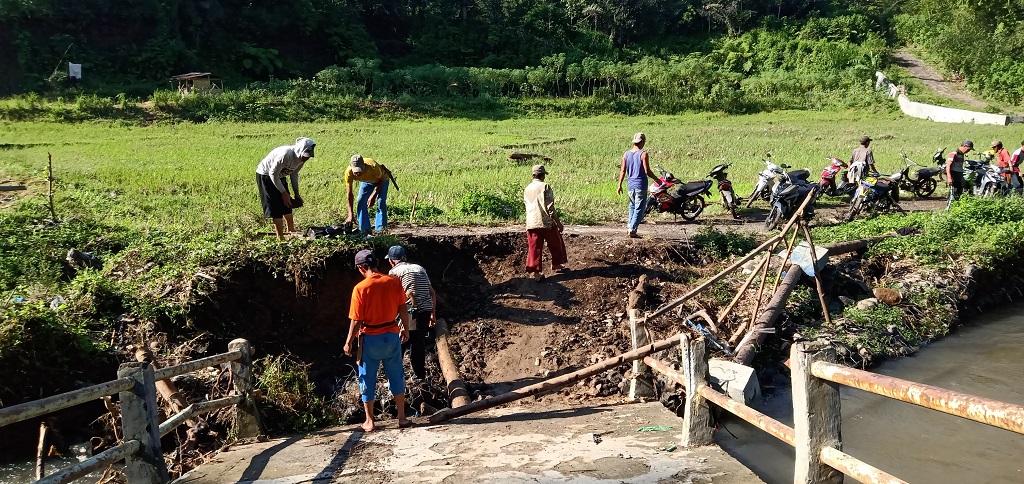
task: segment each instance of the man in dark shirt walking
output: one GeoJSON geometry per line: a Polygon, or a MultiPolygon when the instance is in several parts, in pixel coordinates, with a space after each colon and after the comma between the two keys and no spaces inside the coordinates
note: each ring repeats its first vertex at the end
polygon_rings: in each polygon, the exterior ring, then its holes
{"type": "Polygon", "coordinates": [[[400,279],[407,298],[406,303],[411,313],[408,345],[410,349],[410,361],[416,380],[422,380],[426,378],[425,358],[426,350],[426,343],[429,337],[430,329],[436,325],[436,292],[432,286],[426,270],[420,265],[407,262],[407,255],[404,247],[397,245],[391,247],[386,258],[392,266],[389,274],[400,279]]]}
{"type": "Polygon", "coordinates": [[[964,170],[964,164],[965,154],[974,149],[972,140],[965,140],[958,149],[953,151],[949,154],[945,169],[946,175],[946,181],[949,188],[949,195],[947,205],[947,211],[951,207],[952,203],[960,198],[965,187],[964,170]]]}

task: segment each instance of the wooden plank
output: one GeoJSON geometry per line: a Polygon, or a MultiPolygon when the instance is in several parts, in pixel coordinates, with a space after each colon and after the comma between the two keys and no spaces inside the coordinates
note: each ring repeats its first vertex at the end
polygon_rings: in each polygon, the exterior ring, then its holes
{"type": "Polygon", "coordinates": [[[243,402],[244,398],[243,395],[234,395],[228,397],[191,404],[180,412],[169,418],[160,424],[159,428],[160,436],[162,437],[171,432],[185,421],[196,415],[200,415],[243,402]]]}
{"type": "Polygon", "coordinates": [[[261,418],[252,395],[255,382],[255,378],[252,371],[251,356],[252,348],[247,340],[239,338],[229,342],[229,353],[240,353],[239,357],[231,362],[232,380],[235,394],[242,397],[235,410],[232,433],[238,438],[244,439],[257,437],[263,433],[263,427],[261,418]]]}
{"type": "Polygon", "coordinates": [[[155,380],[163,380],[195,371],[201,369],[209,367],[216,366],[236,360],[241,357],[241,352],[237,350],[202,358],[181,364],[160,369],[154,371],[155,380]]]}
{"type": "Polygon", "coordinates": [[[792,369],[791,373],[796,456],[795,461],[794,484],[843,484],[843,474],[821,460],[822,449],[830,447],[840,451],[842,447],[839,385],[814,376],[811,371],[811,365],[816,361],[824,361],[835,362],[835,349],[822,342],[800,342],[792,345],[790,358],[792,369]]]}
{"type": "Polygon", "coordinates": [[[816,361],[811,365],[811,374],[816,377],[862,390],[996,427],[1024,435],[1024,406],[994,400],[937,387],[847,367],[830,362],[816,361]]]}
{"type": "Polygon", "coordinates": [[[867,464],[841,451],[830,447],[822,448],[821,455],[821,460],[833,468],[854,479],[861,483],[870,484],[908,484],[907,482],[867,464]]]}
{"type": "Polygon", "coordinates": [[[0,409],[0,427],[26,420],[101,398],[101,397],[124,391],[132,388],[133,383],[131,379],[125,378],[114,380],[53,396],[0,409]]]}
{"type": "Polygon", "coordinates": [[[436,336],[435,341],[439,364],[441,368],[443,377],[446,381],[449,401],[452,408],[462,407],[470,403],[469,394],[464,382],[461,377],[458,367],[452,356],[448,342],[449,330],[445,320],[441,319],[437,319],[436,326],[436,336]]]}
{"type": "Polygon", "coordinates": [[[122,364],[118,371],[118,377],[132,379],[132,388],[119,394],[121,408],[123,432],[125,440],[136,440],[141,444],[138,453],[127,456],[124,472],[129,483],[163,484],[170,481],[162,453],[160,440],[153,369],[148,363],[130,362],[122,364]]]}
{"type": "Polygon", "coordinates": [[[106,450],[86,460],[63,469],[35,482],[34,484],[62,484],[71,482],[84,476],[97,469],[102,468],[125,458],[138,452],[141,447],[141,443],[137,440],[129,440],[119,445],[106,450]]]}
{"type": "Polygon", "coordinates": [[[678,345],[680,337],[676,336],[671,338],[657,341],[648,346],[612,357],[572,373],[553,378],[516,390],[455,408],[443,410],[429,417],[429,423],[438,423],[531,396],[555,390],[623,364],[678,345]]]}
{"type": "MultiPolygon", "coordinates": [[[[710,409],[706,399],[697,391],[686,390],[686,395],[681,443],[684,447],[693,447],[709,445],[713,444],[710,409]]],[[[679,335],[682,357],[683,375],[686,382],[684,386],[688,389],[696,389],[708,385],[708,365],[706,357],[706,343],[704,337],[694,338],[688,338],[684,332],[679,335]]]]}

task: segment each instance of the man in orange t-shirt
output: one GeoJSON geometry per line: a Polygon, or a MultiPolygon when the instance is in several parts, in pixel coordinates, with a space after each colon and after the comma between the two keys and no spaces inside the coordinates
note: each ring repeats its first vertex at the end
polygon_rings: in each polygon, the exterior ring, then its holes
{"type": "Polygon", "coordinates": [[[406,295],[400,280],[396,277],[379,272],[377,259],[371,250],[362,250],[355,255],[355,266],[365,278],[355,286],[352,292],[349,315],[351,322],[344,350],[345,354],[352,356],[352,342],[360,335],[360,355],[358,359],[358,380],[366,418],[361,427],[366,433],[375,430],[374,407],[378,371],[382,363],[388,382],[389,389],[394,396],[398,412],[399,428],[409,427],[412,423],[405,417],[405,379],[401,346],[409,337],[410,318],[406,302],[406,295]],[[399,317],[401,321],[401,327],[396,321],[399,317]]]}

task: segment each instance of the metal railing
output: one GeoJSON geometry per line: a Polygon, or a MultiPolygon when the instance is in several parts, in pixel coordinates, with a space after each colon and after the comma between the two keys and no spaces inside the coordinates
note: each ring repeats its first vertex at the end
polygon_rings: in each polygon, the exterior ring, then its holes
{"type": "Polygon", "coordinates": [[[130,483],[165,483],[171,481],[162,454],[160,438],[194,416],[236,405],[234,432],[239,438],[254,437],[260,433],[260,421],[251,397],[253,378],[251,364],[251,346],[245,339],[236,339],[229,344],[227,352],[156,370],[147,362],[124,363],[119,367],[117,379],[57,395],[0,409],[0,427],[31,419],[114,394],[119,398],[123,439],[122,443],[81,462],[60,470],[40,479],[35,483],[58,484],[67,483],[121,460],[125,460],[125,476],[130,483]],[[215,400],[194,403],[160,423],[157,416],[156,382],[205,368],[231,362],[233,395],[215,400]]]}
{"type": "Polygon", "coordinates": [[[703,338],[693,339],[681,334],[682,372],[675,371],[665,362],[648,357],[643,361],[655,371],[664,374],[687,389],[683,427],[682,444],[688,446],[709,445],[713,443],[709,419],[709,401],[795,448],[796,452],[794,484],[822,483],[841,484],[845,475],[863,483],[903,483],[907,482],[872,466],[842,451],[839,385],[844,385],[1018,433],[1024,434],[1024,407],[838,365],[833,347],[819,343],[795,343],[791,349],[791,363],[794,416],[794,427],[790,427],[742,403],[737,402],[709,386],[705,342],[703,338]]]}

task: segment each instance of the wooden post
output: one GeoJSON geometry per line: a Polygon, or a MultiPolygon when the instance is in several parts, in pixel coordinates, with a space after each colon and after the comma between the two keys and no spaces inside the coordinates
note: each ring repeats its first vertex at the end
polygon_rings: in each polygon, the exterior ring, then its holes
{"type": "MultiPolygon", "coordinates": [[[[629,318],[632,346],[633,350],[650,344],[649,334],[647,328],[646,319],[642,318],[641,314],[646,303],[646,297],[647,275],[641,275],[637,285],[630,293],[628,298],[627,313],[629,318]]],[[[629,400],[634,401],[642,399],[652,399],[656,397],[654,385],[654,376],[650,368],[640,360],[633,360],[632,365],[632,377],[630,383],[629,400]]]]}
{"type": "Polygon", "coordinates": [[[842,450],[840,400],[839,385],[813,376],[811,372],[811,365],[816,361],[836,362],[835,350],[823,342],[795,343],[791,348],[792,384],[792,392],[794,411],[794,428],[796,440],[796,452],[794,478],[794,484],[842,484],[844,477],[842,473],[821,461],[822,449],[827,447],[842,450]]]}
{"type": "Polygon", "coordinates": [[[49,210],[51,215],[51,219],[55,221],[57,220],[53,200],[53,185],[54,177],[53,179],[52,158],[52,154],[48,152],[48,202],[49,210]]]}
{"type": "Polygon", "coordinates": [[[703,337],[695,338],[688,338],[685,333],[680,333],[680,339],[683,373],[686,382],[685,386],[686,396],[681,445],[688,447],[695,447],[713,444],[712,431],[710,424],[710,409],[707,401],[700,393],[699,388],[708,385],[708,365],[706,357],[705,341],[703,337]]]}
{"type": "Polygon", "coordinates": [[[37,480],[42,480],[45,476],[45,458],[47,457],[48,445],[48,427],[46,422],[42,421],[40,424],[36,459],[35,478],[37,480]]]}
{"type": "Polygon", "coordinates": [[[161,449],[153,368],[148,363],[128,362],[121,365],[118,371],[118,378],[126,377],[133,380],[133,388],[119,393],[121,408],[123,432],[125,441],[136,440],[140,443],[140,451],[126,458],[124,472],[129,483],[166,483],[170,481],[161,449]]]}
{"type": "Polygon", "coordinates": [[[252,370],[251,357],[251,346],[246,339],[235,339],[228,344],[229,351],[241,351],[240,358],[231,362],[232,379],[235,393],[244,397],[241,403],[236,406],[233,425],[233,432],[236,438],[244,439],[258,437],[262,432],[262,422],[252,392],[255,380],[252,370]]]}
{"type": "Polygon", "coordinates": [[[444,319],[437,319],[436,326],[436,336],[435,340],[439,364],[441,368],[443,376],[447,384],[448,397],[450,401],[451,408],[461,407],[470,403],[469,395],[464,383],[458,370],[458,366],[455,362],[451,354],[448,342],[449,330],[444,319]]]}
{"type": "Polygon", "coordinates": [[[418,193],[416,193],[413,197],[412,204],[409,221],[411,223],[413,223],[417,206],[418,197],[418,193]]]}

